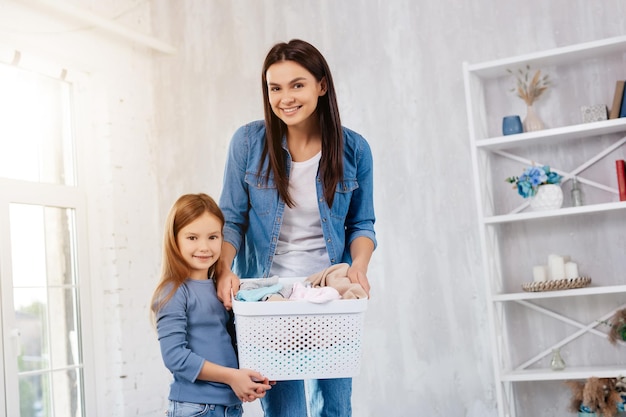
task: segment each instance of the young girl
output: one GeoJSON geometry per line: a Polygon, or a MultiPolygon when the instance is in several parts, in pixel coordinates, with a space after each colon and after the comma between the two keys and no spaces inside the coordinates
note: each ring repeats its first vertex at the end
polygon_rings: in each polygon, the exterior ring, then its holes
{"type": "MultiPolygon", "coordinates": [[[[265,120],[252,122],[238,129],[232,138],[227,159],[220,205],[225,215],[224,242],[218,279],[218,295],[227,308],[231,308],[230,293],[238,290],[239,278],[278,276],[285,277],[306,277],[323,270],[331,265],[346,262],[351,264],[347,274],[352,282],[361,284],[368,295],[370,287],[366,274],[371,256],[376,244],[374,228],[372,157],[368,143],[361,135],[341,125],[333,80],[325,59],[315,47],[300,39],[273,46],[265,59],[262,74],[265,120]]],[[[351,417],[351,378],[306,381],[311,417],[351,417]]],[[[303,381],[279,381],[261,401],[266,417],[302,417],[307,415],[307,404],[303,381]]]]}
{"type": "Polygon", "coordinates": [[[268,380],[257,372],[246,369],[237,369],[237,358],[227,327],[229,313],[217,298],[214,280],[216,263],[221,252],[224,217],[214,200],[206,194],[188,194],[179,198],[172,207],[166,222],[163,246],[163,261],[161,279],[153,295],[152,310],[156,323],[163,361],[172,374],[174,379],[170,387],[168,417],[204,416],[239,417],[242,413],[241,402],[263,397],[270,386],[268,380]]]}

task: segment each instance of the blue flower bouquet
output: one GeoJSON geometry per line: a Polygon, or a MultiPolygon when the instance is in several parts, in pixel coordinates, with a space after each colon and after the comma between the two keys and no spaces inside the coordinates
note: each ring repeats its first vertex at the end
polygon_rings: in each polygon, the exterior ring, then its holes
{"type": "Polygon", "coordinates": [[[517,189],[518,193],[525,198],[532,197],[536,194],[538,189],[541,185],[550,184],[558,185],[563,177],[555,172],[551,171],[549,166],[545,165],[540,167],[532,166],[525,169],[521,176],[508,177],[505,181],[514,184],[513,189],[517,189]]]}

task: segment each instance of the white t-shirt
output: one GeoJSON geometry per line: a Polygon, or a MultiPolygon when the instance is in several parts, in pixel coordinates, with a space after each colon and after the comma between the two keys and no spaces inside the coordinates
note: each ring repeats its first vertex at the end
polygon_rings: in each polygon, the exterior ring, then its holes
{"type": "Polygon", "coordinates": [[[317,199],[316,180],[321,153],[320,152],[310,159],[302,162],[292,162],[292,166],[289,181],[289,192],[295,204],[293,208],[289,208],[286,204],[276,250],[270,272],[272,276],[277,275],[281,277],[301,277],[308,276],[329,267],[330,263],[323,235],[317,199]]]}

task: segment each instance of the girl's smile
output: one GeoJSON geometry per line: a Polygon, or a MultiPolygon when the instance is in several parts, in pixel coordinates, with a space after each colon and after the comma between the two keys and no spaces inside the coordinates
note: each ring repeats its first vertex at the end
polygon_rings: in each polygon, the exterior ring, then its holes
{"type": "Polygon", "coordinates": [[[208,279],[208,269],[215,263],[219,257],[221,252],[222,239],[221,222],[217,217],[207,212],[206,212],[182,228],[177,235],[177,241],[180,252],[190,269],[190,279],[208,279]]]}

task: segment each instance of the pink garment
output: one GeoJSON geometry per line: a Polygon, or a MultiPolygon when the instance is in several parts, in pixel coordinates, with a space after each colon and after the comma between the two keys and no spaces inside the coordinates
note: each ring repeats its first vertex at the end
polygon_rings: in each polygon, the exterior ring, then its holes
{"type": "Polygon", "coordinates": [[[291,300],[303,300],[315,303],[323,303],[335,300],[342,298],[341,297],[337,290],[331,287],[306,287],[302,282],[295,282],[293,285],[292,295],[288,298],[291,300]]]}
{"type": "Polygon", "coordinates": [[[361,285],[357,283],[352,283],[347,276],[347,273],[350,266],[346,263],[339,263],[341,264],[336,264],[318,273],[312,275],[307,278],[305,282],[310,282],[313,287],[318,288],[324,288],[331,287],[337,290],[343,299],[360,299],[367,298],[367,294],[361,285]]]}

